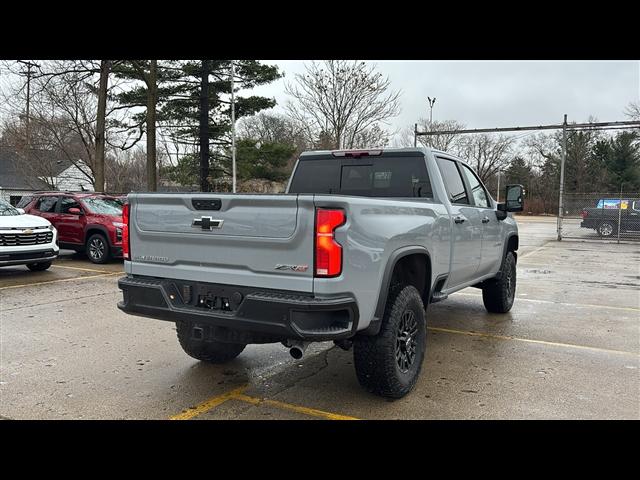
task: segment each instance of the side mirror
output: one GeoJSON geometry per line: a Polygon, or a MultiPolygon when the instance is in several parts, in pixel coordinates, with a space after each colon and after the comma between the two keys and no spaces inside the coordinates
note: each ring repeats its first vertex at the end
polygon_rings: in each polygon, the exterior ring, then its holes
{"type": "Polygon", "coordinates": [[[21,208],[17,208],[16,210],[18,211],[20,215],[21,215],[25,214],[25,210],[21,208]]]}
{"type": "Polygon", "coordinates": [[[524,208],[524,189],[522,185],[508,185],[505,190],[506,203],[498,203],[496,212],[498,220],[503,220],[507,218],[507,212],[521,212],[524,208]]]}
{"type": "Polygon", "coordinates": [[[68,213],[71,214],[78,215],[82,215],[82,213],[83,213],[81,209],[74,207],[70,208],[69,207],[68,213]]]}
{"type": "Polygon", "coordinates": [[[507,185],[505,194],[506,202],[506,212],[519,212],[523,211],[524,207],[524,189],[522,185],[516,185],[507,185]]]}

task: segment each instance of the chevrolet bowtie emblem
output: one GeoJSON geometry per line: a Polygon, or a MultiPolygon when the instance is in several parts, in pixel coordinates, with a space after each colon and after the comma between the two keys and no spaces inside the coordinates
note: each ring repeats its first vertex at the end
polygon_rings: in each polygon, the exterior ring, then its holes
{"type": "Polygon", "coordinates": [[[209,216],[204,216],[199,219],[194,219],[191,227],[201,227],[202,230],[206,230],[219,229],[223,226],[224,220],[216,220],[209,216]]]}
{"type": "Polygon", "coordinates": [[[24,234],[32,234],[33,232],[33,230],[31,229],[27,229],[22,232],[24,234]]]}

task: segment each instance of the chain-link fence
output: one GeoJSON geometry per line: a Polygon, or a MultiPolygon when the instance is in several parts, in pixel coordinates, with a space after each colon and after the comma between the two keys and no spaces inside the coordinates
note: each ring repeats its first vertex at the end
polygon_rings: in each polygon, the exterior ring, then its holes
{"type": "Polygon", "coordinates": [[[560,223],[562,238],[574,238],[587,239],[640,241],[640,193],[636,192],[628,193],[591,193],[587,194],[573,193],[564,195],[563,217],[560,223]]]}

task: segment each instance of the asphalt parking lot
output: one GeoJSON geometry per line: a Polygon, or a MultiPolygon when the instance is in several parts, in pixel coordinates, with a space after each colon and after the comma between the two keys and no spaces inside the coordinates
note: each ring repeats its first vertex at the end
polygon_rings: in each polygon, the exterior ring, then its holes
{"type": "Polygon", "coordinates": [[[420,379],[414,391],[403,399],[390,401],[368,394],[358,386],[351,355],[330,343],[313,345],[302,360],[293,360],[282,345],[249,346],[238,359],[224,366],[207,365],[190,358],[179,348],[173,323],[127,316],[115,307],[121,296],[116,280],[123,274],[121,261],[98,266],[68,251],[47,272],[31,272],[24,267],[0,268],[0,417],[14,419],[521,419],[640,419],[640,245],[555,240],[555,218],[521,218],[517,300],[509,315],[487,314],[479,290],[470,288],[428,308],[428,349],[420,379]]]}

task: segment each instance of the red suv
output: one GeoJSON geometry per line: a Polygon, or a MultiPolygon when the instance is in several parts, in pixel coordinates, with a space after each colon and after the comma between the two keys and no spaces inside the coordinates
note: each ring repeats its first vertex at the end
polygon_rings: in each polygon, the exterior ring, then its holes
{"type": "Polygon", "coordinates": [[[46,192],[39,192],[22,198],[18,205],[29,214],[43,217],[50,221],[58,231],[58,242],[60,247],[73,250],[86,252],[89,259],[94,263],[105,263],[112,257],[122,257],[122,202],[115,197],[98,193],[46,192]]]}

